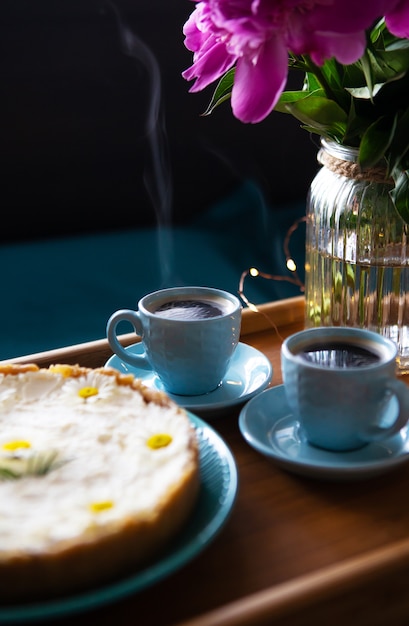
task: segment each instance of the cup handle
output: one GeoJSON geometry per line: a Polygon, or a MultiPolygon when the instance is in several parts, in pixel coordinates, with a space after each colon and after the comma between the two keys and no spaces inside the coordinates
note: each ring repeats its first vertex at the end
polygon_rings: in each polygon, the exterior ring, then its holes
{"type": "Polygon", "coordinates": [[[129,322],[134,329],[136,334],[142,337],[143,331],[142,325],[138,311],[127,309],[122,309],[113,313],[107,322],[106,331],[108,342],[113,352],[120,358],[127,363],[142,369],[150,370],[151,368],[145,351],[140,354],[133,354],[128,351],[122,346],[117,337],[116,330],[119,323],[123,321],[129,322]]]}
{"type": "Polygon", "coordinates": [[[377,426],[373,426],[368,433],[371,439],[375,441],[383,439],[399,432],[409,421],[409,389],[407,385],[401,381],[395,379],[387,380],[386,388],[391,391],[398,404],[398,414],[393,424],[387,427],[377,426]]]}

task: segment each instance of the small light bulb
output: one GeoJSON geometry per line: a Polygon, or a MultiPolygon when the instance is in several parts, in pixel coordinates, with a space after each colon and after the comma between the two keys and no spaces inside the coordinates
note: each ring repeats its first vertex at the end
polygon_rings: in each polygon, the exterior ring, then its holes
{"type": "Polygon", "coordinates": [[[292,272],[295,272],[296,270],[296,265],[293,259],[292,258],[288,258],[286,262],[287,269],[292,272]]]}
{"type": "Polygon", "coordinates": [[[255,268],[253,267],[249,269],[249,274],[253,277],[257,277],[259,275],[259,271],[255,268]]]}

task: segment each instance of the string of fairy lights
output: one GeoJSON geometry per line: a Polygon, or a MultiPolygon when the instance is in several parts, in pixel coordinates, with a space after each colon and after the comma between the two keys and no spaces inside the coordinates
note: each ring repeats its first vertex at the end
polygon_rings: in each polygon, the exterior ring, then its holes
{"type": "Polygon", "coordinates": [[[305,287],[297,272],[297,265],[290,252],[290,241],[293,234],[298,228],[300,224],[306,222],[306,216],[303,216],[295,221],[288,230],[283,242],[283,248],[286,259],[286,266],[291,275],[288,276],[282,275],[271,274],[263,272],[254,267],[250,267],[242,272],[239,282],[239,286],[238,293],[244,304],[250,309],[255,312],[261,312],[254,303],[251,302],[247,297],[244,291],[244,285],[246,277],[257,278],[259,277],[267,280],[286,281],[296,285],[299,287],[301,292],[304,293],[305,287]]]}

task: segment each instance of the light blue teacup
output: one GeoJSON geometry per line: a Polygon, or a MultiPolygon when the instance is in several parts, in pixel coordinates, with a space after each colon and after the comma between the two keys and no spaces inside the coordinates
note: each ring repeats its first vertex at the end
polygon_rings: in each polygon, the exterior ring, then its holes
{"type": "Polygon", "coordinates": [[[192,396],[206,394],[216,389],[221,383],[228,369],[231,359],[238,344],[240,335],[242,306],[238,298],[230,293],[219,289],[196,286],[185,286],[160,290],[144,296],[138,303],[137,310],[124,309],[114,312],[107,322],[107,336],[109,344],[114,353],[123,361],[138,368],[153,370],[159,377],[166,391],[173,394],[192,396]],[[142,340],[144,350],[143,354],[135,355],[124,349],[117,338],[117,329],[119,322],[128,321],[142,340]]]}
{"type": "Polygon", "coordinates": [[[370,442],[386,438],[400,431],[409,421],[409,389],[406,384],[396,378],[396,365],[397,347],[393,342],[377,333],[365,329],[344,327],[319,327],[301,331],[290,336],[283,342],[281,350],[281,366],[287,401],[294,417],[298,419],[308,442],[316,446],[335,451],[344,451],[356,449],[370,442]]]}

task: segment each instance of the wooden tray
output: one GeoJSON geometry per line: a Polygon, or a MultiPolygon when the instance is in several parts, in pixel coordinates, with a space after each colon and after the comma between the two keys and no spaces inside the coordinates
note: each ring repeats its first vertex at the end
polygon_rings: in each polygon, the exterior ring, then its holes
{"type": "MultiPolygon", "coordinates": [[[[253,340],[257,343],[262,342],[264,338],[261,332],[266,331],[278,335],[270,337],[273,343],[267,341],[264,352],[274,357],[276,352],[277,342],[279,338],[278,329],[287,325],[295,324],[301,328],[304,316],[304,297],[295,297],[275,302],[257,305],[257,312],[247,308],[243,310],[241,333],[241,341],[251,344],[253,340]]],[[[5,360],[0,362],[4,363],[11,362],[20,363],[35,362],[43,366],[58,362],[75,363],[90,367],[98,367],[104,364],[112,354],[106,338],[98,340],[5,360]]],[[[133,333],[120,335],[119,339],[123,346],[127,346],[137,342],[139,338],[133,333]]]]}
{"type": "MultiPolygon", "coordinates": [[[[276,467],[273,462],[260,455],[245,442],[238,428],[238,408],[209,422],[219,432],[234,454],[239,472],[239,494],[231,517],[219,536],[196,558],[173,575],[145,590],[112,605],[75,616],[75,626],[94,624],[161,626],[169,625],[190,626],[255,626],[264,624],[293,626],[317,624],[373,626],[380,624],[390,626],[407,625],[409,621],[409,465],[380,477],[361,482],[331,483],[295,476],[276,467]]],[[[303,327],[304,298],[298,297],[260,306],[257,311],[244,310],[241,340],[263,351],[271,361],[274,369],[272,386],[282,383],[279,350],[282,338],[303,327]]],[[[111,355],[107,340],[103,340],[18,358],[14,362],[36,362],[42,365],[58,362],[76,363],[93,367],[103,365],[111,355]]],[[[135,334],[122,335],[123,345],[135,343],[135,334]]],[[[53,624],[73,623],[73,619],[67,621],[52,620],[53,624]]]]}

